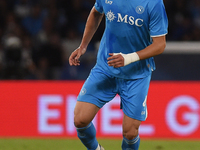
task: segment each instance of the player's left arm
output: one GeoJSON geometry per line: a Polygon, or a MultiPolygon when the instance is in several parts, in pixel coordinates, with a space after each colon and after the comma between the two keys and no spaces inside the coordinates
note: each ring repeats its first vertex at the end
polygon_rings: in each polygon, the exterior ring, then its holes
{"type": "Polygon", "coordinates": [[[140,60],[147,59],[151,57],[153,57],[162,53],[163,53],[166,46],[166,41],[165,34],[164,36],[152,37],[153,41],[154,42],[150,45],[146,47],[146,48],[136,52],[128,54],[118,53],[112,53],[108,54],[111,56],[107,59],[108,61],[108,65],[116,68],[125,66],[129,64],[140,60]]]}
{"type": "Polygon", "coordinates": [[[127,54],[119,53],[115,53],[109,54],[110,56],[108,59],[108,64],[109,66],[118,67],[122,67],[134,62],[152,57],[160,54],[163,53],[164,50],[166,45],[166,40],[165,35],[167,34],[168,22],[166,13],[163,1],[161,0],[157,0],[159,1],[153,1],[147,6],[149,6],[148,9],[150,13],[149,20],[150,18],[149,27],[150,35],[151,35],[153,40],[152,44],[141,50],[133,53],[127,54]],[[156,36],[158,35],[163,35],[161,36],[156,36]]]}
{"type": "Polygon", "coordinates": [[[144,49],[137,52],[136,52],[138,55],[140,60],[146,59],[160,54],[164,52],[166,45],[166,40],[165,36],[161,36],[157,37],[153,37],[152,40],[153,38],[153,43],[144,49]]]}

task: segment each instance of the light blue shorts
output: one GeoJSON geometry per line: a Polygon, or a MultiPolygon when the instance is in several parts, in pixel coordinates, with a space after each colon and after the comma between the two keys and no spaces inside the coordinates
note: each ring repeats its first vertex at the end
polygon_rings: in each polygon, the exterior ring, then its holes
{"type": "Polygon", "coordinates": [[[95,68],[91,70],[91,72],[89,76],[85,82],[78,96],[77,100],[80,101],[91,103],[95,105],[100,108],[102,108],[105,104],[113,99],[116,95],[117,94],[120,96],[121,100],[121,108],[126,115],[132,118],[142,121],[146,120],[147,116],[147,104],[146,106],[147,95],[149,87],[151,76],[151,74],[148,76],[144,78],[132,80],[123,79],[114,77],[115,76],[111,76],[100,70],[95,68]]]}

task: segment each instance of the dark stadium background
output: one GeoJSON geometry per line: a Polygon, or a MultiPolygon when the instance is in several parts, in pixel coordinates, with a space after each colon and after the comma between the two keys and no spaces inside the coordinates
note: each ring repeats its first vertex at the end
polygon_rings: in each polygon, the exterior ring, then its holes
{"type": "MultiPolygon", "coordinates": [[[[88,47],[88,51],[81,59],[81,65],[78,67],[70,67],[68,63],[68,57],[73,50],[79,46],[85,23],[90,10],[94,4],[95,0],[1,0],[0,5],[0,80],[85,80],[89,73],[90,69],[94,66],[96,59],[96,55],[100,39],[104,30],[104,20],[101,24],[97,32],[88,47]]],[[[189,42],[200,41],[200,0],[164,0],[169,21],[169,33],[167,36],[167,42],[182,42],[186,41],[189,42]]],[[[200,72],[199,70],[200,62],[199,58],[200,54],[198,51],[195,53],[182,53],[181,50],[177,53],[165,53],[155,58],[157,69],[153,74],[152,79],[155,80],[200,80],[200,72]]]]}

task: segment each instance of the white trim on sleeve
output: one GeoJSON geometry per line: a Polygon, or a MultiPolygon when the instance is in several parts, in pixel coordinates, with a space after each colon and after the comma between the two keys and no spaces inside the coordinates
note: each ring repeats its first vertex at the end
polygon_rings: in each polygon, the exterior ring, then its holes
{"type": "Polygon", "coordinates": [[[163,36],[168,34],[166,33],[164,34],[151,36],[152,37],[158,37],[163,36]]]}

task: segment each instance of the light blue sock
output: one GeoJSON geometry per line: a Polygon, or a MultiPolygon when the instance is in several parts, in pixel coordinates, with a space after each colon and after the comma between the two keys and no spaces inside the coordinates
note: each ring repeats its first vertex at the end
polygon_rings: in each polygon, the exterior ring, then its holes
{"type": "Polygon", "coordinates": [[[82,143],[87,147],[87,150],[95,150],[97,148],[98,144],[96,137],[96,130],[92,122],[87,126],[82,128],[76,128],[77,130],[77,134],[82,143]]]}
{"type": "Polygon", "coordinates": [[[122,150],[128,150],[126,149],[131,150],[138,150],[139,148],[140,143],[140,139],[139,134],[137,137],[132,140],[129,140],[124,137],[123,136],[122,146],[122,150]]]}

